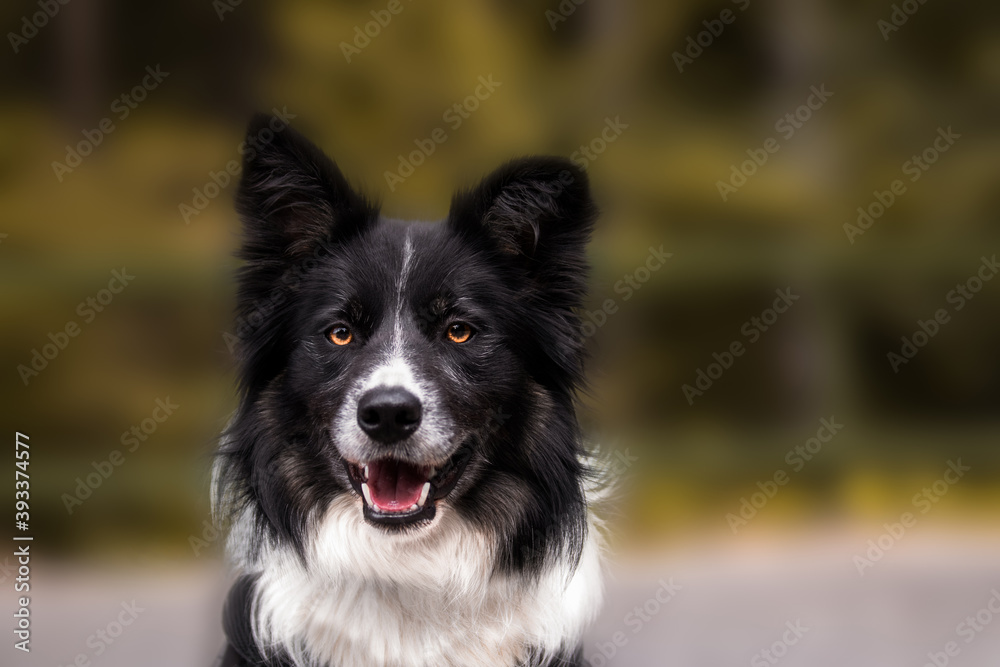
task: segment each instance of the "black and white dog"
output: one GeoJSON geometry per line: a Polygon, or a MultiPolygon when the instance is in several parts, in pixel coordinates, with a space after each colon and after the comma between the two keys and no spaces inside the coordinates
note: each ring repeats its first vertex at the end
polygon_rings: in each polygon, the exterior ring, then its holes
{"type": "Polygon", "coordinates": [[[376,206],[354,191],[332,161],[306,139],[260,115],[251,124],[236,203],[245,231],[239,280],[240,404],[220,447],[214,473],[216,511],[229,528],[227,551],[240,573],[225,609],[226,666],[418,667],[583,665],[581,635],[601,605],[601,538],[588,501],[591,477],[575,411],[575,393],[582,381],[583,341],[579,316],[588,272],[585,249],[596,214],[585,173],[567,160],[541,156],[512,161],[454,198],[446,221],[431,224],[385,219],[376,206]]]}

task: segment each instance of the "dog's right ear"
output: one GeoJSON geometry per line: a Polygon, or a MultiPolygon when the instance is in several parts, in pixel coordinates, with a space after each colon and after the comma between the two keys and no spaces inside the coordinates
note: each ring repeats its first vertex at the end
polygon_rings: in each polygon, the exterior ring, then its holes
{"type": "Polygon", "coordinates": [[[246,262],[239,272],[235,336],[226,339],[231,351],[236,351],[242,362],[241,385],[248,395],[260,391],[282,367],[287,350],[284,346],[290,314],[290,293],[297,289],[304,275],[329,248],[359,233],[378,217],[377,208],[353,190],[335,164],[318,148],[277,117],[257,114],[250,123],[243,151],[243,173],[235,199],[244,229],[243,243],[238,256],[246,262]]]}
{"type": "Polygon", "coordinates": [[[241,179],[236,196],[236,208],[244,224],[244,241],[240,256],[249,262],[287,264],[301,260],[320,244],[357,233],[375,217],[375,209],[365,198],[353,191],[336,165],[317,147],[290,127],[287,122],[274,116],[258,114],[252,120],[247,130],[241,179]]]}

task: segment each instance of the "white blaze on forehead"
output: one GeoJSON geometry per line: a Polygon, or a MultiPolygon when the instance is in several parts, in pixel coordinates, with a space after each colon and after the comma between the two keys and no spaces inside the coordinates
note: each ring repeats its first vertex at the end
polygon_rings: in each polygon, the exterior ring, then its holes
{"type": "Polygon", "coordinates": [[[413,251],[409,235],[410,229],[406,228],[400,274],[399,280],[397,284],[397,295],[394,319],[394,326],[391,357],[400,359],[403,355],[403,326],[402,322],[403,310],[404,292],[409,273],[413,251]]]}
{"type": "Polygon", "coordinates": [[[410,270],[412,254],[412,245],[407,228],[402,251],[401,269],[397,287],[397,296],[394,316],[392,341],[386,361],[374,370],[364,384],[364,391],[379,386],[400,386],[419,396],[421,393],[412,368],[405,358],[403,327],[403,295],[410,270]]]}

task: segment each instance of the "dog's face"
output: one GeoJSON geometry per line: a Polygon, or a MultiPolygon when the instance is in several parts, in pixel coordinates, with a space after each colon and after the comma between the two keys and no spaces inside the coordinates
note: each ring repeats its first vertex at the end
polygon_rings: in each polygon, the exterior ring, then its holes
{"type": "MultiPolygon", "coordinates": [[[[280,533],[296,534],[307,514],[339,495],[354,494],[371,529],[391,532],[429,529],[442,502],[476,522],[507,522],[509,530],[523,529],[531,505],[548,493],[561,493],[578,470],[573,391],[581,377],[582,345],[578,315],[585,289],[585,247],[594,216],[585,174],[564,159],[532,158],[512,162],[454,198],[448,218],[439,224],[409,223],[382,218],[375,207],[353,191],[332,162],[293,130],[285,130],[247,154],[237,204],[246,228],[238,308],[243,400],[233,427],[235,447],[228,460],[234,475],[280,533]]],[[[248,132],[257,137],[268,119],[260,117],[248,132]]]]}
{"type": "Polygon", "coordinates": [[[482,432],[492,427],[491,407],[509,404],[526,371],[514,350],[519,330],[507,305],[517,299],[501,273],[484,266],[476,251],[439,227],[378,221],[365,235],[344,243],[321,261],[303,288],[293,321],[299,343],[291,352],[285,381],[301,393],[311,421],[317,424],[343,468],[335,470],[363,500],[364,515],[370,522],[383,525],[425,524],[435,516],[436,505],[456,489],[477,449],[482,446],[482,432]]]}

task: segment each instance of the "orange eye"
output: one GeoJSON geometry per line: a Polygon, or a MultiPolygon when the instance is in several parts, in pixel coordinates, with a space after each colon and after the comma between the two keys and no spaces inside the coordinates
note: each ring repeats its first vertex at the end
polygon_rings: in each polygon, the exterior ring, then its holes
{"type": "Polygon", "coordinates": [[[353,335],[349,328],[342,325],[338,325],[329,330],[328,336],[333,343],[339,346],[343,346],[349,344],[353,339],[353,335]]]}
{"type": "Polygon", "coordinates": [[[457,322],[450,325],[447,330],[447,336],[450,341],[461,344],[466,342],[472,337],[473,331],[470,325],[462,322],[457,322]]]}

